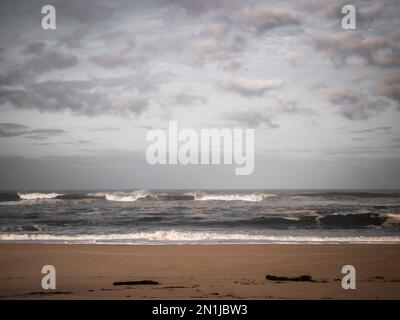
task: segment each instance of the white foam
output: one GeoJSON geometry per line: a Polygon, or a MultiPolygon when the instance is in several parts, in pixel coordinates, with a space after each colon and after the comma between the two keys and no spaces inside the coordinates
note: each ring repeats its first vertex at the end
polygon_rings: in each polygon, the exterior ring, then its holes
{"type": "Polygon", "coordinates": [[[193,195],[195,198],[195,200],[202,201],[240,201],[257,202],[262,201],[268,198],[272,198],[277,196],[273,194],[258,194],[254,193],[248,194],[218,194],[196,193],[188,193],[189,195],[193,195]]]}
{"type": "Polygon", "coordinates": [[[388,227],[392,227],[399,226],[400,224],[400,214],[386,214],[387,219],[385,221],[382,225],[388,227]]]}
{"type": "Polygon", "coordinates": [[[46,199],[50,199],[57,198],[55,197],[62,195],[54,192],[52,193],[17,193],[20,198],[24,200],[37,200],[46,199]]]}
{"type": "Polygon", "coordinates": [[[105,197],[107,193],[105,192],[98,192],[96,193],[88,193],[87,196],[92,197],[94,197],[105,198],[105,197]]]}
{"type": "Polygon", "coordinates": [[[148,192],[144,190],[139,190],[141,191],[134,191],[130,193],[106,193],[105,196],[106,200],[112,201],[123,202],[133,202],[138,200],[138,199],[146,197],[146,196],[150,194],[148,192]]]}
{"type": "Polygon", "coordinates": [[[58,242],[99,243],[149,244],[169,244],[173,243],[178,244],[193,244],[197,243],[201,244],[220,243],[311,243],[319,244],[330,243],[400,243],[400,236],[351,236],[335,237],[327,236],[323,237],[313,236],[279,236],[237,233],[202,232],[200,231],[183,231],[169,230],[167,231],[139,232],[122,234],[74,235],[29,234],[0,234],[0,241],[6,241],[10,242],[21,241],[58,242]]]}

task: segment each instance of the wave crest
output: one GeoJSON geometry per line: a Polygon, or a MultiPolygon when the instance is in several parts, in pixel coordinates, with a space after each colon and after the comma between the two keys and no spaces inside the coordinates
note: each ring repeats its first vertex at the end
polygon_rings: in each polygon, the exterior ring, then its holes
{"type": "Polygon", "coordinates": [[[62,195],[54,192],[52,193],[17,193],[21,200],[35,200],[50,199],[57,198],[55,197],[62,195]]]}
{"type": "Polygon", "coordinates": [[[143,244],[167,244],[171,243],[182,244],[233,243],[330,243],[400,243],[400,236],[339,236],[335,237],[329,236],[279,236],[239,233],[202,232],[200,231],[182,231],[172,230],[162,231],[128,233],[124,234],[108,234],[86,235],[81,234],[73,235],[27,234],[0,234],[0,241],[28,241],[51,242],[104,243],[143,244]]]}
{"type": "Polygon", "coordinates": [[[196,193],[187,193],[194,196],[194,200],[201,201],[238,201],[259,202],[267,199],[276,197],[276,195],[272,194],[262,194],[254,193],[244,194],[240,193],[236,194],[211,194],[199,192],[194,192],[196,193]]]}
{"type": "Polygon", "coordinates": [[[133,202],[144,198],[148,196],[149,194],[148,192],[144,190],[139,190],[141,191],[134,191],[130,193],[106,193],[105,195],[105,199],[110,201],[123,202],[133,202]]]}

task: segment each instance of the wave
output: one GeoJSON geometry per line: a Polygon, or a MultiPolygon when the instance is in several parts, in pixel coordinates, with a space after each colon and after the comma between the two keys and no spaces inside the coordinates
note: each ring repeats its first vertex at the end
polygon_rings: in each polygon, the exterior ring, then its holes
{"type": "Polygon", "coordinates": [[[229,228],[233,227],[238,228],[242,227],[259,229],[263,228],[286,229],[300,228],[311,229],[359,229],[380,228],[382,227],[391,229],[400,227],[400,215],[388,214],[363,213],[351,214],[333,214],[324,216],[308,212],[300,213],[298,214],[271,214],[252,217],[246,217],[215,220],[199,220],[194,223],[191,221],[181,221],[181,225],[194,225],[210,227],[216,227],[229,228]]]}
{"type": "Polygon", "coordinates": [[[54,192],[52,193],[17,193],[20,199],[25,200],[39,200],[48,199],[52,199],[56,198],[62,194],[54,193],[54,192]]]}
{"type": "Polygon", "coordinates": [[[266,200],[277,196],[273,194],[261,194],[255,193],[243,194],[239,193],[225,194],[197,192],[192,193],[170,194],[161,193],[163,194],[152,193],[145,190],[139,190],[141,191],[123,192],[102,192],[82,194],[35,193],[18,193],[14,195],[4,195],[4,198],[0,201],[8,201],[29,200],[49,199],[68,200],[104,199],[109,201],[122,202],[134,202],[139,200],[146,201],[236,201],[257,202],[266,200]]]}
{"type": "Polygon", "coordinates": [[[374,213],[358,213],[354,214],[333,214],[319,217],[317,220],[323,227],[330,228],[363,228],[373,226],[380,226],[384,223],[387,218],[383,213],[383,215],[374,213]]]}
{"type": "Polygon", "coordinates": [[[137,190],[135,191],[119,192],[109,191],[90,193],[71,193],[65,192],[60,193],[56,192],[43,193],[39,192],[29,193],[22,192],[14,193],[10,192],[0,193],[0,202],[6,202],[24,200],[37,200],[50,199],[73,200],[90,200],[103,199],[111,201],[132,202],[140,200],[147,201],[231,201],[258,202],[275,200],[295,203],[304,201],[309,202],[328,203],[325,201],[332,201],[336,202],[347,201],[359,201],[367,202],[371,199],[370,204],[375,206],[372,208],[378,210],[387,208],[387,203],[391,201],[396,204],[400,200],[398,192],[389,193],[353,192],[321,192],[287,193],[280,193],[274,194],[261,191],[248,192],[244,191],[192,191],[179,193],[173,192],[160,193],[143,190],[137,190]],[[371,202],[374,198],[377,202],[371,202]]]}
{"type": "Polygon", "coordinates": [[[102,198],[102,197],[89,194],[81,193],[83,194],[76,193],[72,193],[70,194],[62,194],[57,196],[56,199],[61,200],[92,200],[100,198],[102,198]]]}
{"type": "Polygon", "coordinates": [[[400,227],[400,214],[384,214],[386,215],[382,215],[387,218],[386,219],[382,225],[385,227],[400,227]]]}
{"type": "Polygon", "coordinates": [[[254,193],[244,194],[240,193],[234,194],[209,194],[201,192],[196,192],[194,193],[187,193],[188,195],[192,195],[194,196],[194,200],[201,201],[240,201],[257,202],[265,200],[271,198],[277,197],[277,195],[273,194],[266,194],[254,193]]]}
{"type": "Polygon", "coordinates": [[[312,243],[318,244],[327,243],[400,243],[400,236],[302,236],[278,236],[238,233],[205,232],[197,231],[183,231],[169,230],[167,231],[140,232],[121,234],[108,234],[86,235],[81,234],[73,235],[30,234],[0,234],[0,241],[9,242],[33,241],[42,242],[86,243],[102,243],[143,244],[208,244],[213,243],[217,244],[232,243],[312,243]]]}
{"type": "Polygon", "coordinates": [[[256,202],[266,200],[277,196],[273,194],[259,194],[255,193],[245,194],[211,194],[200,192],[177,194],[157,194],[149,192],[145,190],[141,190],[139,191],[134,191],[130,193],[120,192],[106,193],[108,192],[101,192],[92,194],[88,194],[88,196],[103,198],[110,201],[131,202],[140,200],[157,201],[230,201],[241,201],[256,202]]]}
{"type": "Polygon", "coordinates": [[[133,202],[138,200],[144,198],[150,194],[148,192],[144,190],[139,190],[141,191],[134,191],[130,193],[106,193],[105,195],[105,199],[110,201],[123,202],[133,202]]]}
{"type": "Polygon", "coordinates": [[[3,202],[13,202],[21,200],[17,193],[7,192],[4,192],[0,193],[0,203],[3,202]]]}

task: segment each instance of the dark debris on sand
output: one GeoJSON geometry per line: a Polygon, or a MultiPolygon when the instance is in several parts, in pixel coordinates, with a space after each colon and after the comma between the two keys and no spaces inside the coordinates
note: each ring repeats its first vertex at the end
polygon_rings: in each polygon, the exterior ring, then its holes
{"type": "Polygon", "coordinates": [[[113,284],[114,286],[131,285],[159,285],[160,283],[156,281],[150,280],[141,280],[137,281],[126,281],[114,282],[113,284]]]}
{"type": "Polygon", "coordinates": [[[266,275],[266,280],[277,281],[289,281],[308,282],[316,282],[315,279],[314,281],[310,275],[303,275],[292,277],[282,276],[266,275]]]}

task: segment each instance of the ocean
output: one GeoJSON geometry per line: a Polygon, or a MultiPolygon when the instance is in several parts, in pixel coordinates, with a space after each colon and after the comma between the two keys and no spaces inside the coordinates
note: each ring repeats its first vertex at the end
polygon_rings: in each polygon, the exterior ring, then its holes
{"type": "Polygon", "coordinates": [[[263,243],[400,243],[400,192],[396,190],[351,191],[301,190],[176,190],[66,191],[4,192],[0,193],[0,242],[80,243],[150,245],[157,244],[220,244],[263,243]]]}

